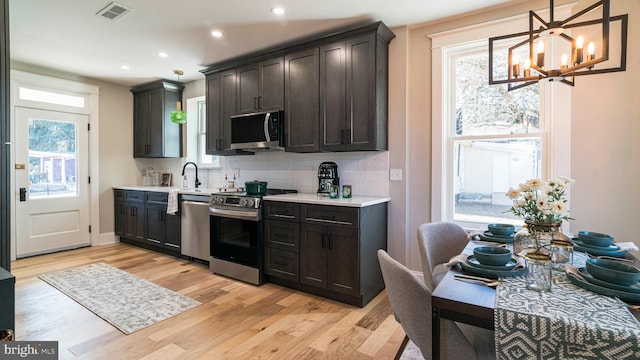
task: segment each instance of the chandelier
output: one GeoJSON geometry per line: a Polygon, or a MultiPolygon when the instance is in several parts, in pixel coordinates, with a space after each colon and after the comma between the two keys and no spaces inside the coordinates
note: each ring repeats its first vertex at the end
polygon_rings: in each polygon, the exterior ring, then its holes
{"type": "Polygon", "coordinates": [[[610,0],[601,0],[561,21],[554,19],[554,1],[550,0],[549,17],[548,22],[533,11],[529,11],[529,31],[489,38],[489,84],[508,84],[509,91],[524,87],[542,81],[557,81],[573,86],[577,76],[623,71],[626,69],[628,14],[614,16],[610,16],[610,0]],[[619,30],[616,34],[614,47],[611,42],[611,29],[619,30]],[[620,50],[618,55],[610,60],[610,49],[620,50]]]}

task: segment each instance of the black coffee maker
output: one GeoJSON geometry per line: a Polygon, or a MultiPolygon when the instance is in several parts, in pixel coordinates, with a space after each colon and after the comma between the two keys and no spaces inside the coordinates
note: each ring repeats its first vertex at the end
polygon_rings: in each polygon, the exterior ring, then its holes
{"type": "Polygon", "coordinates": [[[319,165],[318,172],[318,181],[319,181],[317,193],[318,196],[329,196],[330,190],[332,185],[339,186],[338,167],[336,163],[332,162],[324,162],[319,165]]]}

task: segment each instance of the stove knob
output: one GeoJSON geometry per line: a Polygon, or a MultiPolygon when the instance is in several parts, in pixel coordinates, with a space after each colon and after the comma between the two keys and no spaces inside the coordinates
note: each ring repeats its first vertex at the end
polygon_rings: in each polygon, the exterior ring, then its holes
{"type": "Polygon", "coordinates": [[[240,204],[238,205],[245,207],[247,206],[247,200],[248,199],[244,198],[240,200],[240,204]]]}
{"type": "Polygon", "coordinates": [[[247,207],[254,207],[255,201],[252,199],[247,199],[246,204],[247,202],[247,207]]]}

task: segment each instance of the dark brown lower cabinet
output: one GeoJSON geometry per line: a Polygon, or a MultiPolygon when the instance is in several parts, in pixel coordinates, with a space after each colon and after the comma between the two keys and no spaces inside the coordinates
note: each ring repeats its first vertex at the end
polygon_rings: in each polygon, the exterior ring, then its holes
{"type": "Polygon", "coordinates": [[[180,255],[181,245],[181,219],[179,211],[173,215],[167,214],[167,205],[168,193],[160,192],[149,192],[133,190],[127,190],[115,189],[114,193],[115,203],[115,232],[123,242],[136,245],[174,255],[180,255]]]}
{"type": "Polygon", "coordinates": [[[265,219],[264,224],[266,273],[270,282],[322,296],[361,307],[365,305],[383,289],[384,285],[377,257],[377,249],[387,249],[387,203],[382,203],[364,207],[353,207],[290,203],[273,201],[265,201],[265,219]]]}
{"type": "Polygon", "coordinates": [[[306,224],[301,227],[301,282],[310,285],[336,292],[354,296],[359,296],[359,277],[358,230],[345,227],[310,224],[306,224]]]}

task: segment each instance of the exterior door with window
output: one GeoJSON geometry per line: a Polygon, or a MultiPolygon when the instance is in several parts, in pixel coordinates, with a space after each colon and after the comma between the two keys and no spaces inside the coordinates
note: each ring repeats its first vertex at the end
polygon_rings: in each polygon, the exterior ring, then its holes
{"type": "Polygon", "coordinates": [[[16,254],[18,258],[88,245],[90,244],[89,225],[88,146],[88,116],[63,112],[15,107],[15,150],[16,168],[15,172],[16,196],[16,254]]]}

